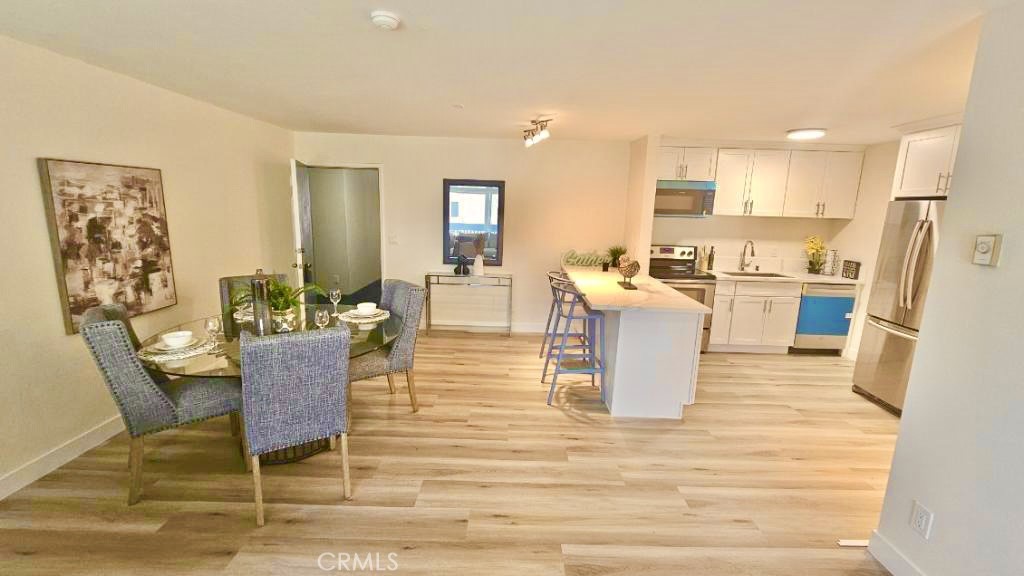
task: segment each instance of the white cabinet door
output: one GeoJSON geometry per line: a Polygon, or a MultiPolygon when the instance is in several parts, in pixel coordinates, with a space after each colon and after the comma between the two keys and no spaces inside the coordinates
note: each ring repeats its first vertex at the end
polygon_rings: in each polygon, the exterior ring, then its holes
{"type": "Polygon", "coordinates": [[[823,205],[822,215],[827,218],[835,218],[850,219],[854,218],[858,195],[863,158],[863,152],[829,152],[827,167],[825,174],[822,198],[823,205]]]}
{"type": "Polygon", "coordinates": [[[734,296],[733,310],[728,343],[736,345],[758,345],[762,343],[768,298],[755,296],[734,296]]]}
{"type": "Polygon", "coordinates": [[[806,217],[815,218],[821,215],[823,199],[823,189],[829,157],[829,152],[821,151],[806,151],[798,150],[791,153],[788,178],[786,186],[785,201],[783,215],[789,217],[806,217]]]}
{"type": "Polygon", "coordinates": [[[683,162],[683,179],[694,181],[715,181],[716,149],[712,148],[696,148],[690,147],[684,149],[683,162]]]}
{"type": "Polygon", "coordinates": [[[768,346],[792,346],[795,340],[795,334],[800,304],[800,298],[786,297],[770,297],[768,301],[768,308],[765,316],[763,333],[761,344],[768,346]]]}
{"type": "Polygon", "coordinates": [[[720,149],[717,156],[716,189],[713,215],[741,215],[745,213],[750,170],[754,151],[742,149],[720,149]]]}
{"type": "Polygon", "coordinates": [[[730,328],[732,320],[733,296],[721,296],[715,295],[712,316],[712,323],[710,331],[709,340],[710,344],[729,344],[730,328]]]}
{"type": "Polygon", "coordinates": [[[659,147],[657,158],[657,180],[678,180],[682,179],[682,171],[683,149],[674,147],[659,147]]]}
{"type": "Polygon", "coordinates": [[[790,150],[757,150],[754,155],[749,188],[749,196],[750,202],[747,214],[762,216],[782,216],[785,200],[786,186],[789,168],[790,150]]]}
{"type": "Polygon", "coordinates": [[[952,173],[956,150],[958,143],[960,126],[952,126],[904,136],[901,144],[900,153],[894,179],[893,197],[913,197],[945,195],[948,188],[948,180],[952,173]]]}

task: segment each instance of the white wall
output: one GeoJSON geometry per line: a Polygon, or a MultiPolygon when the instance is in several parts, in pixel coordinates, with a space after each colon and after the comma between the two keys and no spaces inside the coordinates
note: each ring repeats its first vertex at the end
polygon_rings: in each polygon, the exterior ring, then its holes
{"type": "Polygon", "coordinates": [[[1022,338],[1024,322],[1024,256],[1024,68],[1020,61],[1024,50],[1024,2],[1015,2],[990,12],[983,27],[956,165],[956,176],[944,215],[941,240],[879,528],[869,548],[897,576],[922,573],[931,576],[1017,575],[1024,571],[1024,549],[1019,540],[1024,528],[1024,400],[1022,338]],[[999,268],[976,267],[969,262],[975,234],[1004,232],[1003,259],[999,268]],[[931,539],[925,542],[908,524],[913,498],[936,514],[931,539]]]}
{"type": "Polygon", "coordinates": [[[604,250],[610,245],[624,242],[624,211],[629,147],[626,143],[552,140],[526,150],[517,139],[479,139],[383,136],[317,133],[296,133],[295,138],[296,159],[313,166],[346,166],[371,164],[379,166],[385,241],[383,276],[422,284],[424,272],[451,269],[442,262],[442,182],[444,178],[505,180],[504,247],[503,266],[497,270],[514,273],[513,324],[516,331],[541,331],[551,298],[544,272],[558,268],[560,255],[567,250],[604,250]]]}
{"type": "Polygon", "coordinates": [[[177,289],[178,305],[136,318],[134,323],[142,336],[175,322],[217,313],[219,306],[217,280],[220,276],[252,272],[257,266],[284,269],[290,260],[290,213],[288,160],[293,144],[290,132],[50,52],[0,37],[0,137],[4,141],[0,162],[0,231],[4,248],[0,278],[0,351],[0,387],[4,393],[0,408],[0,497],[120,428],[118,413],[80,337],[65,335],[36,159],[48,157],[161,168],[177,289]],[[52,451],[70,442],[64,450],[52,451]]]}
{"type": "Polygon", "coordinates": [[[828,243],[830,248],[838,249],[841,258],[861,262],[860,277],[863,283],[845,354],[849,358],[856,358],[860,343],[880,242],[889,201],[899,148],[899,141],[874,145],[866,148],[855,216],[853,220],[838,222],[828,243]]]}

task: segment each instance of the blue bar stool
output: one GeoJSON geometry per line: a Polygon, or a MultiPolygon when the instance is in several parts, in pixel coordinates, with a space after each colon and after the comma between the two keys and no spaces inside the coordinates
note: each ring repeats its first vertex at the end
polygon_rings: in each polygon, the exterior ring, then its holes
{"type": "Polygon", "coordinates": [[[548,280],[552,291],[552,299],[545,327],[544,335],[538,357],[543,358],[545,353],[548,348],[548,339],[553,338],[558,326],[558,319],[554,315],[556,308],[557,295],[554,286],[555,282],[561,282],[566,283],[570,282],[567,274],[560,271],[552,271],[547,273],[548,280]],[[555,325],[551,323],[555,319],[555,325]]]}
{"type": "Polygon", "coordinates": [[[555,361],[552,380],[546,404],[551,405],[556,387],[558,376],[562,374],[590,374],[592,386],[596,385],[596,376],[601,375],[600,398],[605,402],[604,375],[605,341],[605,320],[602,312],[589,309],[584,299],[584,295],[572,284],[564,281],[552,280],[555,308],[557,315],[548,348],[542,380],[546,379],[549,363],[553,357],[555,361]],[[571,332],[574,320],[583,322],[584,333],[571,332]],[[565,320],[564,327],[560,332],[557,328],[561,320],[565,320]]]}

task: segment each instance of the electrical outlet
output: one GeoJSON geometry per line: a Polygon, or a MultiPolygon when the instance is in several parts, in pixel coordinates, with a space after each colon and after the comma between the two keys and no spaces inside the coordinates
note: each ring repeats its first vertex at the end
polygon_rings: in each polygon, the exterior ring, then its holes
{"type": "Polygon", "coordinates": [[[922,536],[925,540],[929,540],[934,518],[934,514],[916,500],[914,500],[910,520],[910,524],[913,530],[922,536]]]}

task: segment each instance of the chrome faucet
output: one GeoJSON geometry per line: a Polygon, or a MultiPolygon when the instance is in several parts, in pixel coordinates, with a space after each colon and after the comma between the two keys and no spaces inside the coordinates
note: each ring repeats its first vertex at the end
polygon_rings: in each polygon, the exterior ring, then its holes
{"type": "Polygon", "coordinates": [[[742,251],[739,265],[740,271],[746,271],[748,267],[754,263],[748,260],[747,255],[747,248],[750,247],[750,253],[749,255],[751,259],[755,256],[754,244],[752,240],[748,240],[745,244],[742,251]]]}

